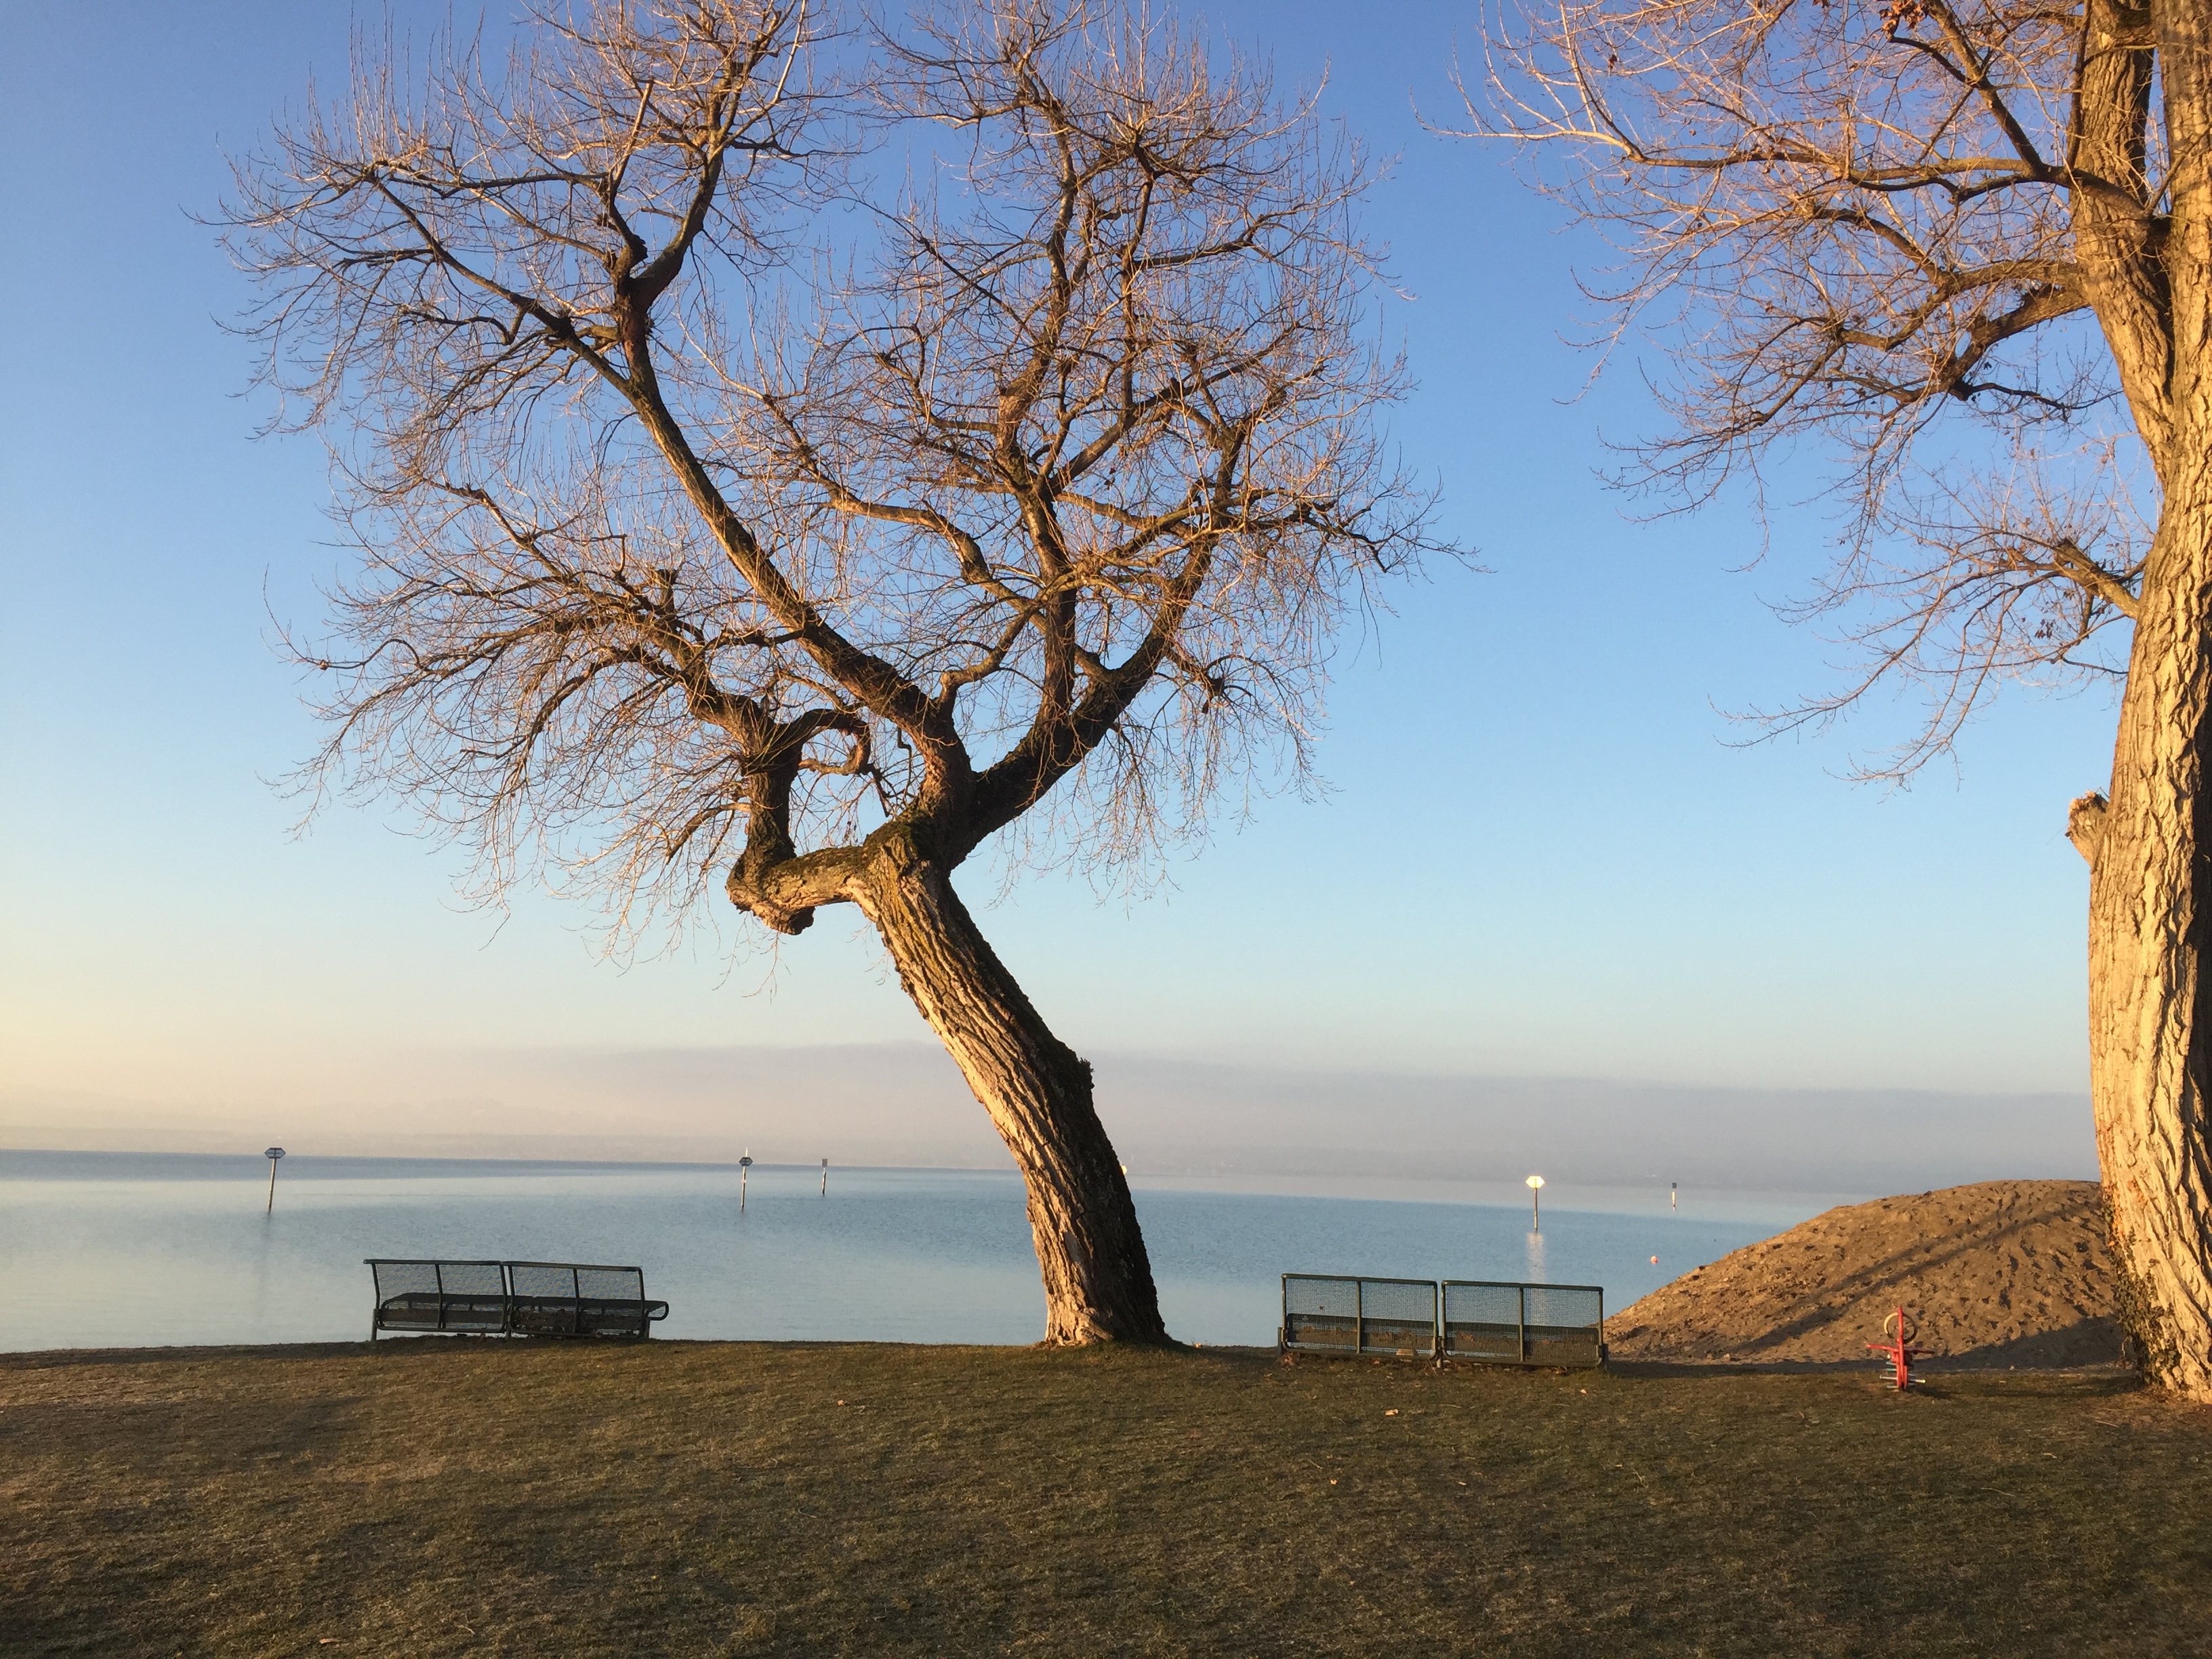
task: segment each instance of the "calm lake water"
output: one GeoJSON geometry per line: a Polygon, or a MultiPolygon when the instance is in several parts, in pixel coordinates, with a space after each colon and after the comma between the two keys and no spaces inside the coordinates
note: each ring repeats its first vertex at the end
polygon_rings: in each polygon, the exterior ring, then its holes
{"type": "MultiPolygon", "coordinates": [[[[1018,1180],[1011,1172],[832,1169],[826,1198],[816,1168],[754,1167],[742,1213],[734,1168],[294,1157],[283,1162],[273,1214],[265,1214],[266,1161],[216,1156],[0,1151],[0,1349],[362,1340],[368,1334],[370,1255],[562,1260],[642,1265],[648,1294],[671,1302],[665,1337],[1020,1343],[1042,1335],[1044,1308],[1018,1180]]],[[[1186,1341],[1271,1345],[1279,1317],[1279,1275],[1286,1270],[1601,1284],[1608,1315],[1668,1279],[1813,1214],[1829,1200],[1809,1195],[1693,1203],[1670,1215],[1663,1193],[1632,1194],[1613,1211],[1547,1206],[1536,1236],[1525,1206],[1233,1192],[1139,1182],[1135,1195],[1170,1331],[1186,1341]]]]}

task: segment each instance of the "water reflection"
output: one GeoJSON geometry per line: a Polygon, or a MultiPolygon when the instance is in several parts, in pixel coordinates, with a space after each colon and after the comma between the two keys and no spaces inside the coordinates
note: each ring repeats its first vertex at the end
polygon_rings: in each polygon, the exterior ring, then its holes
{"type": "Polygon", "coordinates": [[[254,1294],[252,1308],[254,1321],[258,1327],[266,1327],[269,1318],[274,1224],[273,1216],[264,1213],[264,1222],[259,1231],[258,1248],[254,1254],[253,1273],[254,1294]]]}

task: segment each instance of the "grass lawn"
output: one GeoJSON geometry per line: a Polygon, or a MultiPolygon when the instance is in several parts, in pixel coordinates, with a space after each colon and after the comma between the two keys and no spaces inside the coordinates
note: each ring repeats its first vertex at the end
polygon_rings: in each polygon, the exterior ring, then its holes
{"type": "Polygon", "coordinates": [[[367,1346],[0,1356],[0,1653],[153,1655],[1288,1654],[1425,1650],[1443,1654],[2203,1654],[2212,1650],[2212,1412],[2179,1407],[2108,1375],[1939,1376],[1925,1395],[1885,1395],[1868,1375],[1533,1374],[1200,1352],[654,1342],[630,1346],[419,1340],[367,1346]]]}

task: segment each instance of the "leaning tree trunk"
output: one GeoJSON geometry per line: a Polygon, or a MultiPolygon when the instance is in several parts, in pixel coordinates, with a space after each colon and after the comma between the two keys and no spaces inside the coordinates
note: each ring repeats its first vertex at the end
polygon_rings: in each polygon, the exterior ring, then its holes
{"type": "Polygon", "coordinates": [[[1046,1292],[1048,1345],[1115,1341],[1167,1342],[1149,1263],[1125,1175],[1094,1109],[1090,1066],[1054,1036],[979,930],[942,867],[917,849],[912,831],[900,825],[870,838],[866,870],[854,896],[884,940],[905,989],[961,1070],[1011,1152],[1026,1182],[1030,1218],[1046,1292]]]}
{"type": "Polygon", "coordinates": [[[2110,1212],[2123,1325],[2147,1376],[2198,1399],[2212,1399],[2212,1143],[2208,1143],[2208,1112],[2212,1107],[2212,458],[2199,441],[2199,459],[2168,473],[2163,514],[2147,574],[2118,730],[2109,802],[2090,795],[2075,804],[2072,838],[2090,861],[2089,970],[2091,1077],[2099,1158],[2110,1212]]]}

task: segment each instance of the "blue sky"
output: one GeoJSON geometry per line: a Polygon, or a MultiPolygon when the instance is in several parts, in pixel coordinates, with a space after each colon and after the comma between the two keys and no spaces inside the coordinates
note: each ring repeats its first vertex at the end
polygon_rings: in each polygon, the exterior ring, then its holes
{"type": "MultiPolygon", "coordinates": [[[[2082,866],[2062,836],[2066,800],[2107,775],[2112,711],[2105,698],[2009,695],[1968,732],[1961,768],[1889,793],[1839,781],[1851,752],[1902,735],[1912,709],[1879,703],[1837,735],[1742,750],[1722,712],[1829,689],[1834,652],[1768,611],[1822,563],[1825,524],[1816,509],[1778,520],[1769,554],[1741,503],[1644,525],[1596,482],[1604,434],[1633,434],[1652,415],[1630,364],[1578,399],[1589,362],[1561,341],[1583,320],[1570,270],[1601,252],[1524,190],[1498,154],[1422,132],[1408,100],[1449,115],[1449,55],[1473,8],[1396,4],[1347,27],[1344,7],[1278,2],[1212,9],[1211,26],[1268,54],[1285,82],[1330,74],[1323,103],[1400,161],[1369,220],[1411,298],[1390,306],[1420,386],[1395,423],[1410,462],[1442,486],[1444,529],[1479,548],[1487,574],[1440,566],[1341,655],[1322,761],[1328,797],[1265,802],[1143,902],[1100,903],[1079,878],[1030,878],[983,921],[1047,1017],[1081,1051],[1353,1074],[1596,1078],[1666,1083],[1687,1126],[1696,1087],[2075,1095],[2084,1091],[2082,866]]],[[[321,451],[311,439],[254,442],[246,348],[216,328],[248,295],[203,227],[226,181],[222,148],[247,146],[310,74],[342,79],[349,21],[336,7],[15,4],[0,79],[7,225],[0,270],[15,327],[0,410],[0,753],[4,753],[1,1124],[141,1106],[290,1116],[309,1135],[325,1103],[434,1096],[438,1055],[522,1054],[915,1042],[927,1035],[852,918],[832,915],[773,963],[731,958],[709,931],[678,956],[621,967],[598,957],[583,914],[525,895],[503,925],[454,902],[452,859],[376,811],[335,811],[293,838],[294,806],[270,787],[313,742],[268,618],[315,619],[315,580],[333,569],[321,451]]],[[[519,1128],[531,1107],[477,1084],[519,1128]]],[[[749,1103],[748,1124],[804,1105],[749,1103]]]]}

